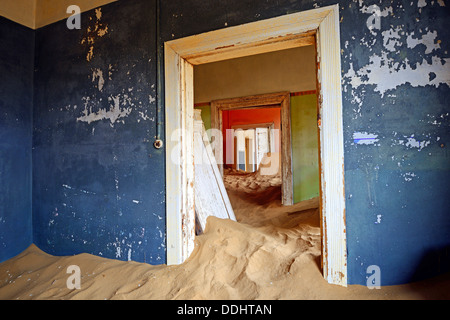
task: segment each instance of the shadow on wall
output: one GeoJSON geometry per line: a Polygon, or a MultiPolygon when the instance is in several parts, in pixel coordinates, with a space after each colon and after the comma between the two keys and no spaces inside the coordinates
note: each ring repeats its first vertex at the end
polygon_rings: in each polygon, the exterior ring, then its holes
{"type": "Polygon", "coordinates": [[[445,246],[445,247],[429,249],[424,255],[414,270],[409,282],[418,281],[445,273],[450,272],[450,246],[445,246]]]}
{"type": "Polygon", "coordinates": [[[430,249],[424,255],[416,267],[407,284],[408,291],[422,294],[421,295],[421,299],[430,300],[446,300],[450,299],[450,246],[445,247],[430,249]]]}

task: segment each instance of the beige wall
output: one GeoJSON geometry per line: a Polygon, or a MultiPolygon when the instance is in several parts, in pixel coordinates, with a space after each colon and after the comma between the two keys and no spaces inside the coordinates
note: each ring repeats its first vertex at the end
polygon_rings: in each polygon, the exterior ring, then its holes
{"type": "Polygon", "coordinates": [[[34,29],[35,12],[36,4],[36,0],[0,0],[0,15],[8,19],[28,27],[34,29]]]}
{"type": "Polygon", "coordinates": [[[194,71],[194,97],[195,103],[208,102],[216,99],[220,99],[283,91],[295,92],[312,90],[316,90],[315,57],[315,50],[314,45],[296,48],[223,61],[195,66],[194,71]]]}
{"type": "Polygon", "coordinates": [[[6,18],[33,29],[36,29],[60,20],[65,19],[71,15],[66,13],[67,7],[74,4],[80,7],[81,13],[111,2],[118,1],[116,0],[35,0],[0,0],[0,15],[6,18]]]}

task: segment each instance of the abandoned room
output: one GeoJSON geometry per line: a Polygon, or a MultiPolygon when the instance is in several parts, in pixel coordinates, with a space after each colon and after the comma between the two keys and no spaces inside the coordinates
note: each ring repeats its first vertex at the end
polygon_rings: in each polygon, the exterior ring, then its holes
{"type": "Polygon", "coordinates": [[[170,0],[0,0],[0,300],[93,299],[237,300],[346,299],[450,299],[450,156],[447,144],[450,138],[450,3],[445,0],[382,1],[378,0],[227,0],[170,0]]]}

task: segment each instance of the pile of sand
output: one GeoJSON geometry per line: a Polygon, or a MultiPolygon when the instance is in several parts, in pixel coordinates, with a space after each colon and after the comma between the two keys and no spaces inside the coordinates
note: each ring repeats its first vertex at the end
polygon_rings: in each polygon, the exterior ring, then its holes
{"type": "Polygon", "coordinates": [[[195,250],[185,263],[175,266],[153,266],[148,264],[107,259],[88,254],[60,257],[48,255],[33,245],[16,257],[0,264],[0,299],[7,299],[404,299],[449,298],[450,276],[446,275],[430,280],[408,285],[385,287],[370,290],[363,286],[353,285],[346,288],[328,284],[323,278],[319,267],[320,259],[320,232],[317,206],[319,201],[315,199],[289,207],[280,206],[280,184],[275,182],[276,177],[262,177],[255,173],[246,180],[244,175],[229,175],[225,179],[238,222],[210,217],[204,233],[196,238],[195,250]],[[81,289],[68,289],[66,283],[69,276],[66,272],[68,265],[78,265],[81,270],[81,289]]]}

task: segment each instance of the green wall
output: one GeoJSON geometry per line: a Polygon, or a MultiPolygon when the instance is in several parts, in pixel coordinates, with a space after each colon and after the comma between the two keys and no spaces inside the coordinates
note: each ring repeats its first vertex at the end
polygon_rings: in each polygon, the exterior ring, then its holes
{"type": "Polygon", "coordinates": [[[205,128],[205,130],[209,130],[211,127],[211,109],[209,103],[208,105],[196,106],[194,106],[194,109],[198,109],[201,110],[201,114],[202,120],[204,124],[205,128]]]}
{"type": "Polygon", "coordinates": [[[317,98],[316,94],[291,96],[291,125],[292,161],[293,177],[294,203],[313,198],[319,196],[319,168],[318,145],[317,114],[317,98]]]}

